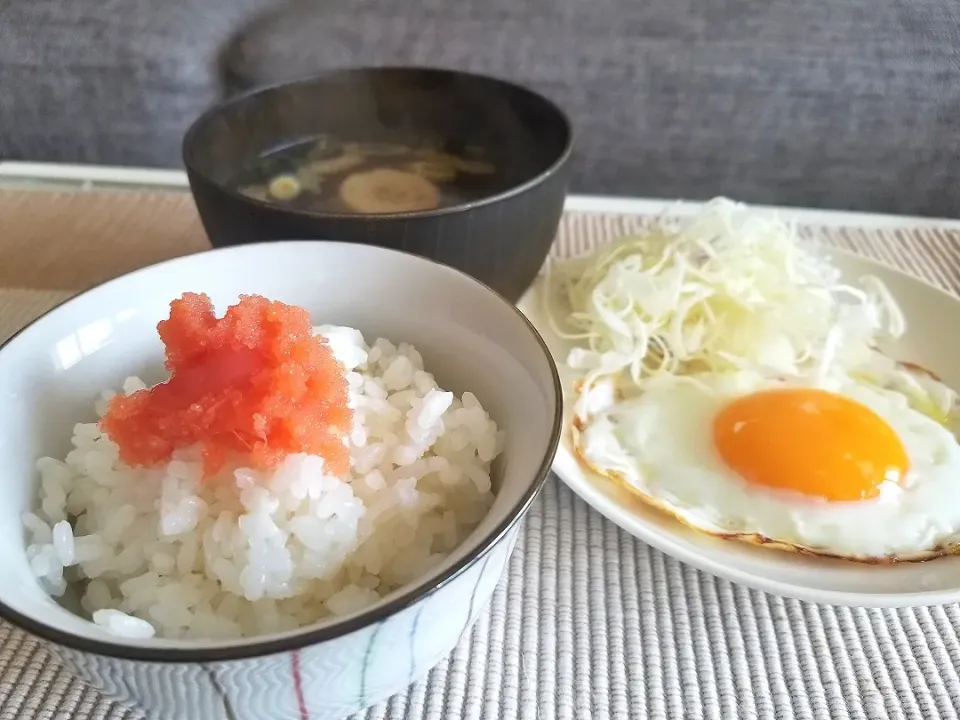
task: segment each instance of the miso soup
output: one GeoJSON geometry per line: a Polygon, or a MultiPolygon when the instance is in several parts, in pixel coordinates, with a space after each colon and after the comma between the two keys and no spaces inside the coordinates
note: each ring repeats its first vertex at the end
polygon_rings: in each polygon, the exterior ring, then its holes
{"type": "Polygon", "coordinates": [[[510,184],[482,148],[473,146],[447,147],[425,143],[341,142],[327,135],[290,146],[261,156],[248,165],[233,184],[240,192],[249,197],[305,211],[368,214],[384,214],[425,211],[462,204],[501,192],[510,184]]]}

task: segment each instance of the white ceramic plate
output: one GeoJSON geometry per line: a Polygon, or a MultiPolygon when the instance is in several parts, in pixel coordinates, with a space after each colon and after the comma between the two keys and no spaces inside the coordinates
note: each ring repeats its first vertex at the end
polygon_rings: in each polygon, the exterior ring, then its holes
{"type": "MultiPolygon", "coordinates": [[[[925,562],[883,566],[803,556],[716,538],[691,530],[666,515],[648,507],[613,482],[586,469],[575,458],[570,443],[569,416],[570,402],[566,402],[562,440],[552,469],[575,492],[600,513],[641,540],[678,559],[710,573],[764,591],[805,600],[833,604],[882,607],[904,607],[960,601],[960,557],[948,557],[925,562]]],[[[953,387],[960,387],[960,299],[903,273],[860,256],[838,251],[832,257],[849,280],[872,274],[884,281],[900,303],[908,322],[908,332],[896,343],[882,349],[894,357],[924,365],[953,387]]],[[[541,332],[564,376],[563,365],[570,345],[551,331],[542,314],[542,299],[539,282],[520,300],[519,307],[541,332]]],[[[569,377],[562,377],[565,393],[569,392],[569,377]]]]}

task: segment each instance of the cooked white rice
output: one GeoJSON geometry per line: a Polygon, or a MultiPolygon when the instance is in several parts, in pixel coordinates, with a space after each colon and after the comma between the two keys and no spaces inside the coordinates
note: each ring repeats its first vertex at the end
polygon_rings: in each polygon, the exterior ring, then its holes
{"type": "MultiPolygon", "coordinates": [[[[180,452],[161,469],[133,469],[119,462],[117,447],[92,423],[75,425],[72,451],[63,461],[47,457],[37,461],[41,484],[37,511],[23,516],[30,540],[26,555],[42,586],[54,596],[62,596],[70,585],[77,588],[83,610],[108,631],[129,637],[230,638],[296,628],[328,617],[354,612],[418,577],[448,555],[484,517],[492,503],[490,465],[502,445],[501,432],[473,394],[466,392],[459,398],[439,388],[414,347],[379,339],[369,348],[358,330],[324,325],[314,330],[324,335],[347,370],[354,424],[350,437],[351,471],[347,477],[326,476],[320,456],[292,455],[270,473],[241,468],[201,484],[201,464],[195,451],[180,452]]],[[[145,386],[132,377],[122,387],[127,394],[145,386]]],[[[96,409],[101,415],[110,396],[106,393],[96,409]]]]}

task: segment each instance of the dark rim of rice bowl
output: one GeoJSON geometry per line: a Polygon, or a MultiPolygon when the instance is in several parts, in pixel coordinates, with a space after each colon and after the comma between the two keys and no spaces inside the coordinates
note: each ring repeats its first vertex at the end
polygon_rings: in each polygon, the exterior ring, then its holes
{"type": "MultiPolygon", "coordinates": [[[[40,638],[68,648],[114,658],[158,663],[211,662],[240,660],[293,651],[342,637],[385,620],[431,595],[446,585],[483,557],[519,522],[539,493],[550,471],[561,435],[562,417],[562,387],[556,365],[545,342],[533,325],[519,309],[486,284],[461,271],[428,258],[401,251],[380,248],[385,252],[407,255],[440,267],[444,272],[455,273],[487,290],[519,316],[542,349],[551,372],[556,411],[553,419],[548,448],[535,475],[517,503],[491,533],[480,539],[464,557],[445,571],[424,581],[399,588],[395,598],[340,621],[320,621],[317,627],[306,626],[298,630],[286,631],[285,637],[261,639],[256,636],[228,640],[228,644],[217,646],[215,641],[197,640],[210,645],[198,647],[158,647],[131,645],[81,637],[37,621],[18,612],[0,600],[0,617],[40,638]]],[[[193,254],[152,264],[98,284],[54,306],[22,328],[0,345],[0,353],[25,331],[65,305],[120,280],[163,267],[173,270],[177,264],[191,261],[193,254]]],[[[336,244],[329,241],[293,241],[255,243],[203,251],[200,255],[244,252],[260,247],[275,248],[279,245],[336,244]]]]}
{"type": "Polygon", "coordinates": [[[182,147],[182,159],[188,170],[233,199],[293,216],[330,219],[359,220],[366,222],[377,222],[400,218],[409,219],[443,216],[495,203],[518,195],[539,184],[559,170],[570,158],[574,144],[575,132],[570,118],[562,108],[544,95],[522,84],[482,74],[424,66],[366,66],[332,71],[257,87],[235,95],[203,112],[190,126],[184,136],[182,147]],[[553,111],[564,126],[566,139],[563,150],[548,167],[528,180],[496,193],[453,205],[428,210],[405,212],[365,214],[338,212],[326,212],[283,206],[267,200],[261,200],[244,195],[227,184],[215,180],[199,169],[190,156],[204,151],[194,148],[194,137],[203,123],[233,106],[259,95],[285,87],[305,84],[330,77],[369,73],[376,71],[403,71],[468,77],[472,79],[510,87],[525,92],[541,101],[553,111]]]}

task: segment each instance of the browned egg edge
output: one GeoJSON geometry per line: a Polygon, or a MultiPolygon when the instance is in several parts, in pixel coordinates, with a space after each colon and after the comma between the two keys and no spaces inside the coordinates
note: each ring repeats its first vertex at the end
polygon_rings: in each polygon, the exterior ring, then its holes
{"type": "MultiPolygon", "coordinates": [[[[618,500],[628,505],[630,500],[638,501],[697,533],[724,540],[740,542],[754,546],[812,557],[848,561],[866,565],[888,566],[905,563],[919,563],[960,554],[960,541],[950,544],[937,545],[929,550],[907,555],[864,556],[842,555],[824,550],[779,540],[757,533],[711,532],[690,523],[678,515],[662,502],[632,485],[619,472],[601,470],[590,463],[581,452],[579,438],[586,426],[579,417],[573,416],[571,423],[571,445],[578,463],[596,476],[612,482],[613,488],[620,491],[618,500]],[[627,497],[621,497],[625,491],[627,497]]],[[[906,369],[924,373],[941,383],[938,376],[931,371],[914,363],[898,361],[906,369]]],[[[582,390],[582,382],[576,381],[574,385],[574,394],[579,395],[582,390]]]]}

